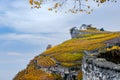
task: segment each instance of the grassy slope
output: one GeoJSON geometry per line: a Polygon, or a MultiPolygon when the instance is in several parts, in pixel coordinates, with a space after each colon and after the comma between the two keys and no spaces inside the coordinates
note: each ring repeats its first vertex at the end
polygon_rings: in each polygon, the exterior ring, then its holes
{"type": "Polygon", "coordinates": [[[50,74],[46,73],[43,71],[36,68],[33,61],[35,59],[31,60],[26,69],[25,69],[21,71],[15,76],[13,80],[54,80],[62,78],[58,75],[50,74]]]}
{"type": "MultiPolygon", "coordinates": [[[[80,64],[81,66],[81,63],[77,63],[74,61],[82,60],[82,58],[84,55],[83,50],[92,50],[104,47],[105,46],[104,41],[120,36],[120,33],[105,33],[101,34],[94,34],[94,35],[92,34],[88,36],[86,36],[83,38],[73,39],[66,41],[59,45],[55,46],[52,48],[47,50],[40,55],[36,57],[33,59],[25,70],[19,73],[16,76],[14,80],[46,80],[43,78],[47,78],[47,80],[53,80],[59,77],[55,75],[51,75],[39,70],[35,69],[34,63],[33,65],[32,63],[34,59],[38,60],[39,64],[45,65],[46,67],[49,64],[54,65],[55,63],[54,61],[50,60],[50,57],[51,57],[62,63],[62,65],[67,67],[70,66],[75,66],[76,64],[80,64]],[[47,57],[45,56],[49,57],[49,59],[44,59],[40,57],[47,57]],[[23,79],[19,79],[20,76],[23,79]],[[26,75],[25,71],[27,71],[27,73],[26,75]],[[28,71],[26,70],[30,70],[28,71]],[[47,62],[47,65],[46,64],[47,62]],[[32,66],[34,67],[31,67],[32,66]],[[30,77],[31,76],[33,77],[30,77]],[[47,76],[49,77],[46,77],[47,76]]],[[[81,72],[78,77],[80,78],[81,76],[81,72]]]]}

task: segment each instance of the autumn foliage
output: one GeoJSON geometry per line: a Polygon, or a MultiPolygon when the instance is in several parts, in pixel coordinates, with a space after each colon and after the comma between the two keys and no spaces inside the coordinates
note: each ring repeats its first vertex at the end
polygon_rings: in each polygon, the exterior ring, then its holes
{"type": "Polygon", "coordinates": [[[55,80],[59,78],[59,76],[52,74],[47,73],[39,69],[36,69],[36,66],[35,66],[33,61],[35,60],[32,60],[27,67],[27,68],[21,71],[15,76],[13,80],[55,80]]]}
{"type": "MultiPolygon", "coordinates": [[[[91,34],[82,38],[77,38],[69,40],[66,41],[61,44],[60,44],[49,49],[44,52],[38,56],[37,56],[32,60],[31,60],[26,69],[23,70],[18,73],[13,80],[54,80],[58,79],[59,80],[60,77],[57,76],[53,74],[49,74],[39,69],[37,69],[34,63],[34,60],[37,60],[38,65],[43,66],[54,66],[56,62],[55,61],[56,59],[59,63],[60,61],[61,65],[66,67],[77,66],[77,65],[81,66],[81,62],[79,61],[81,61],[83,56],[84,56],[84,52],[82,51],[86,50],[90,51],[91,50],[99,49],[103,50],[101,49],[106,46],[105,41],[118,37],[120,37],[120,33],[118,32],[106,32],[108,33],[91,34]],[[53,60],[54,58],[55,60],[53,60]]],[[[82,74],[81,71],[78,75],[79,80],[83,79],[82,78],[82,74]]],[[[112,56],[110,57],[114,57],[114,54],[108,54],[112,56]]],[[[107,52],[110,53],[112,52],[107,52]]],[[[116,51],[115,53],[117,54],[116,51]]],[[[106,55],[108,55],[107,53],[106,55]]],[[[84,37],[84,34],[83,35],[84,37]]]]}
{"type": "Polygon", "coordinates": [[[81,12],[85,12],[89,14],[93,11],[93,7],[92,9],[91,5],[87,4],[93,2],[97,3],[98,7],[99,6],[104,3],[109,2],[117,2],[117,0],[29,0],[29,2],[33,9],[34,8],[41,8],[41,6],[46,4],[47,3],[52,5],[54,6],[48,7],[49,12],[50,11],[54,11],[56,13],[62,9],[63,10],[64,9],[65,11],[66,7],[68,7],[67,11],[64,12],[68,12],[76,13],[81,12]]]}

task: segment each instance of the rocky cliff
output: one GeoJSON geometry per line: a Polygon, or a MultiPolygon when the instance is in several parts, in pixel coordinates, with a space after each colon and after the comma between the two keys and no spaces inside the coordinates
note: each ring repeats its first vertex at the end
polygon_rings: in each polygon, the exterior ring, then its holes
{"type": "MultiPolygon", "coordinates": [[[[82,33],[81,36],[85,36],[84,37],[72,39],[66,41],[61,44],[58,45],[48,49],[44,52],[37,56],[33,59],[30,62],[26,68],[18,73],[14,78],[13,80],[64,80],[72,80],[70,79],[71,77],[75,80],[76,79],[81,80],[82,78],[81,67],[82,61],[84,54],[84,50],[89,51],[92,53],[100,50],[97,49],[103,48],[108,45],[107,44],[105,41],[107,41],[115,38],[119,36],[120,36],[120,33],[98,33],[97,31],[93,31],[97,33],[84,35],[82,33]],[[59,62],[59,66],[58,64],[59,62]],[[68,75],[67,73],[68,71],[68,75]],[[79,68],[76,68],[77,67],[79,68]],[[77,72],[78,71],[80,72],[77,72]]],[[[87,62],[83,66],[84,73],[82,74],[86,74],[90,73],[89,68],[87,72],[87,67],[85,66],[89,66],[89,63],[88,65],[87,62]]],[[[92,74],[88,75],[84,75],[83,78],[84,80],[88,80],[84,78],[86,78],[91,75],[92,74]],[[84,77],[85,76],[87,77],[84,77]]],[[[90,68],[92,65],[91,63],[90,68]]],[[[91,67],[90,70],[92,70],[91,67]]],[[[97,80],[97,79],[98,78],[94,79],[97,80]]]]}
{"type": "Polygon", "coordinates": [[[110,62],[103,58],[98,58],[95,56],[84,56],[82,66],[83,76],[83,80],[120,80],[120,64],[117,64],[110,62]]]}

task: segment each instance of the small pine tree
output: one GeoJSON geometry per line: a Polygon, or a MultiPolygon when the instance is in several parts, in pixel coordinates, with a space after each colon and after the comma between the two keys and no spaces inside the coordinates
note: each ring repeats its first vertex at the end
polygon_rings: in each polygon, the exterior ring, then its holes
{"type": "Polygon", "coordinates": [[[100,31],[104,31],[104,28],[101,28],[100,31]]]}

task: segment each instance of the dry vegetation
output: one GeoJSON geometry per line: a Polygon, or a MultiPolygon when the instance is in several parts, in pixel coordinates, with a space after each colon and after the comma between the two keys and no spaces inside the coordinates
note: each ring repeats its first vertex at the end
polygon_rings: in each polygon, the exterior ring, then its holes
{"type": "MultiPolygon", "coordinates": [[[[105,47],[104,41],[114,38],[120,36],[120,34],[116,33],[110,33],[106,34],[98,34],[92,35],[88,37],[83,38],[73,39],[67,41],[63,43],[48,50],[47,50],[41,54],[47,54],[48,55],[52,54],[52,56],[58,55],[62,55],[63,57],[63,54],[67,55],[65,53],[69,54],[73,54],[71,53],[76,54],[74,53],[79,54],[83,54],[83,50],[92,50],[103,47],[104,45],[105,47]]],[[[65,57],[66,58],[70,58],[69,57],[65,57]]],[[[64,57],[63,58],[61,59],[64,59],[64,57]]]]}
{"type": "Polygon", "coordinates": [[[81,62],[62,62],[61,65],[67,67],[80,66],[81,66],[81,62]]]}
{"type": "MultiPolygon", "coordinates": [[[[43,54],[33,59],[38,60],[38,64],[41,65],[47,66],[51,66],[55,64],[54,60],[51,59],[53,58],[59,61],[64,66],[70,67],[69,66],[81,65],[81,63],[79,64],[80,63],[75,63],[75,61],[81,61],[83,56],[84,56],[84,55],[83,51],[86,50],[92,50],[101,48],[107,45],[104,42],[107,40],[111,40],[109,39],[115,38],[120,36],[120,33],[102,33],[98,34],[91,34],[88,36],[83,37],[85,38],[79,38],[73,39],[66,41],[59,45],[53,47],[49,49],[42,53],[43,54]],[[43,56],[44,55],[46,56],[43,56]]],[[[53,80],[58,78],[58,75],[56,78],[56,76],[52,74],[48,74],[42,71],[35,68],[34,64],[30,63],[26,69],[18,73],[14,79],[15,80],[53,80]]],[[[81,80],[82,73],[80,73],[79,75],[78,73],[79,80],[81,80]]]]}
{"type": "Polygon", "coordinates": [[[82,80],[82,75],[83,77],[82,72],[81,70],[80,73],[79,71],[77,78],[78,76],[78,80],[82,80]]]}
{"type": "Polygon", "coordinates": [[[103,53],[101,53],[96,57],[103,58],[104,58],[109,61],[117,64],[120,64],[120,47],[116,46],[111,47],[113,48],[108,49],[108,51],[103,53]]]}
{"type": "Polygon", "coordinates": [[[108,33],[106,31],[102,31],[95,29],[96,30],[88,29],[86,30],[80,30],[80,32],[84,32],[93,33],[108,33]]]}
{"type": "Polygon", "coordinates": [[[52,74],[45,73],[44,71],[37,69],[36,68],[34,64],[33,60],[32,60],[26,69],[21,71],[17,74],[13,80],[53,80],[60,79],[60,76],[52,74]]]}
{"type": "Polygon", "coordinates": [[[70,62],[80,60],[82,60],[83,54],[75,53],[74,54],[70,53],[62,53],[64,54],[59,54],[59,57],[58,55],[54,55],[54,59],[55,57],[58,61],[63,62],[70,62]]]}
{"type": "Polygon", "coordinates": [[[54,66],[55,65],[55,61],[53,60],[51,60],[53,59],[47,56],[40,56],[36,59],[38,60],[37,64],[41,66],[47,67],[50,66],[54,66]]]}

